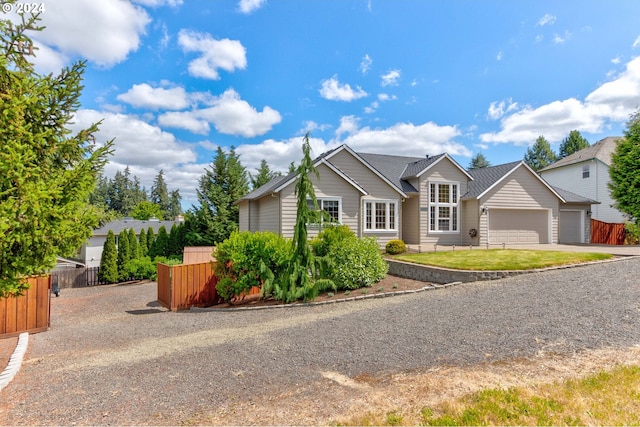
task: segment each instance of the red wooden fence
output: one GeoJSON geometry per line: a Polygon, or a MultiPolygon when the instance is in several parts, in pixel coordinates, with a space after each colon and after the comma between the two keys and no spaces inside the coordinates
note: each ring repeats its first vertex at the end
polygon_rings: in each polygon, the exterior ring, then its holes
{"type": "Polygon", "coordinates": [[[18,335],[23,332],[35,333],[46,331],[50,325],[51,276],[28,277],[29,288],[20,296],[14,296],[0,299],[0,339],[18,335]]]}
{"type": "Polygon", "coordinates": [[[622,245],[625,243],[625,224],[615,223],[608,223],[593,219],[591,219],[591,244],[599,244],[622,245]]]}
{"type": "Polygon", "coordinates": [[[157,266],[158,277],[157,278],[158,300],[162,305],[173,311],[188,309],[193,306],[207,306],[212,305],[218,302],[218,298],[216,290],[217,278],[214,274],[214,264],[210,262],[186,265],[184,264],[171,266],[160,263],[157,266]]]}

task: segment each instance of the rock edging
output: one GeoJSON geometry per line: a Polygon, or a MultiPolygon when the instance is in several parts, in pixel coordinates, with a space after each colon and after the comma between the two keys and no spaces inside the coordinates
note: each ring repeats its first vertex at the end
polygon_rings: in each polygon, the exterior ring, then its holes
{"type": "Polygon", "coordinates": [[[6,367],[0,375],[0,391],[9,384],[18,372],[22,364],[23,358],[28,346],[29,335],[28,332],[20,333],[16,347],[6,367]]]}

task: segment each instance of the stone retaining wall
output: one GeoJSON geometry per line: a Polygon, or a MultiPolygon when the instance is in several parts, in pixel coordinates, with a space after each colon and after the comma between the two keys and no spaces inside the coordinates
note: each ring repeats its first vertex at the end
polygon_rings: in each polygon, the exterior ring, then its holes
{"type": "Polygon", "coordinates": [[[390,259],[386,259],[389,266],[389,274],[400,277],[416,280],[443,284],[455,282],[469,282],[485,280],[494,280],[517,275],[528,273],[528,271],[464,271],[414,264],[390,259]]]}

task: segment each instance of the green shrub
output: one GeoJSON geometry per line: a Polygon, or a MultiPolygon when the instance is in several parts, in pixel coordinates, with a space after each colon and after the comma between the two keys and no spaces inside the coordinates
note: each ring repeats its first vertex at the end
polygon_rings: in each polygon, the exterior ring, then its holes
{"type": "Polygon", "coordinates": [[[254,286],[261,287],[266,280],[271,280],[282,273],[288,264],[290,258],[291,244],[289,240],[270,232],[235,232],[231,234],[228,239],[219,244],[213,254],[217,258],[216,273],[220,279],[216,288],[222,300],[228,301],[244,292],[249,290],[254,286]]]}
{"type": "Polygon", "coordinates": [[[386,244],[385,249],[387,254],[394,255],[403,253],[407,251],[406,245],[403,241],[398,239],[393,239],[395,240],[391,240],[386,244]]]}
{"type": "Polygon", "coordinates": [[[346,239],[355,239],[356,237],[355,233],[346,225],[341,225],[337,226],[329,225],[324,230],[319,233],[317,237],[312,240],[311,245],[315,255],[321,257],[328,255],[332,247],[340,244],[340,242],[346,239]]]}
{"type": "Polygon", "coordinates": [[[156,280],[157,278],[157,270],[156,263],[151,260],[148,256],[135,258],[129,261],[125,264],[125,270],[130,278],[156,280]]]}
{"type": "Polygon", "coordinates": [[[625,224],[625,244],[634,245],[639,243],[640,237],[640,224],[636,223],[629,222],[625,224]]]}
{"type": "Polygon", "coordinates": [[[324,277],[330,279],[334,282],[338,289],[356,289],[361,287],[370,286],[384,278],[388,270],[388,266],[384,259],[382,258],[376,238],[372,237],[362,238],[363,239],[353,238],[343,239],[339,244],[333,245],[328,255],[329,259],[324,265],[323,270],[324,277]]]}

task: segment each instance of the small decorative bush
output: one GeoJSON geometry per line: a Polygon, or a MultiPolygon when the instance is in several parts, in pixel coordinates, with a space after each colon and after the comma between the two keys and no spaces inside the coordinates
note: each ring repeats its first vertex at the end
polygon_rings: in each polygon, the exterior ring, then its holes
{"type": "Polygon", "coordinates": [[[248,291],[254,286],[261,287],[265,281],[281,274],[288,264],[290,257],[291,245],[290,241],[276,234],[269,232],[236,232],[231,233],[228,239],[219,244],[213,254],[217,258],[216,274],[220,279],[216,287],[218,293],[223,300],[228,301],[248,291]]]}
{"type": "Polygon", "coordinates": [[[394,255],[403,253],[407,251],[406,245],[403,241],[398,239],[393,239],[395,240],[391,240],[386,244],[385,249],[387,254],[394,255]]]}
{"type": "Polygon", "coordinates": [[[346,239],[355,239],[356,237],[355,233],[346,225],[330,225],[320,232],[316,238],[312,240],[311,245],[316,256],[321,257],[328,255],[332,247],[339,244],[346,239]]]}

